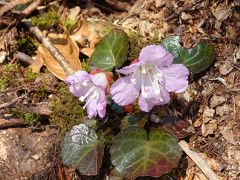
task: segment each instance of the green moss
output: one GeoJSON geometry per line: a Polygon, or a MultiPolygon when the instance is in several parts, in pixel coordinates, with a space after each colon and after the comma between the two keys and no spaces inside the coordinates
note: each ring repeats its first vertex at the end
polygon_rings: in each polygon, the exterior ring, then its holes
{"type": "Polygon", "coordinates": [[[60,18],[56,11],[54,9],[50,8],[48,12],[41,15],[36,16],[31,18],[31,21],[33,25],[39,27],[41,30],[45,29],[49,29],[55,26],[60,22],[60,18]]]}
{"type": "Polygon", "coordinates": [[[68,86],[64,83],[60,83],[59,86],[57,93],[58,97],[52,102],[52,109],[53,113],[51,115],[50,120],[51,124],[58,125],[61,129],[60,128],[59,140],[61,140],[67,131],[68,131],[75,125],[79,124],[84,121],[85,110],[83,108],[79,103],[81,102],[69,92],[68,86]]]}
{"type": "Polygon", "coordinates": [[[72,20],[68,19],[66,19],[64,23],[65,26],[68,30],[69,32],[71,30],[74,24],[74,22],[72,20]]]}
{"type": "Polygon", "coordinates": [[[128,34],[129,42],[129,50],[128,59],[129,61],[133,61],[137,59],[139,56],[139,54],[142,48],[148,45],[155,44],[159,44],[159,40],[158,40],[157,36],[153,37],[149,39],[144,38],[144,37],[139,34],[135,33],[134,34],[133,32],[128,34]]]}
{"type": "Polygon", "coordinates": [[[18,78],[16,78],[19,73],[22,69],[21,68],[18,64],[12,64],[8,63],[10,64],[5,64],[0,66],[0,91],[4,91],[7,87],[12,86],[17,86],[21,83],[16,79],[18,78]]]}
{"type": "Polygon", "coordinates": [[[26,37],[18,39],[16,43],[17,43],[17,47],[18,51],[24,52],[26,54],[31,56],[36,54],[37,47],[39,46],[39,42],[29,36],[26,37]]]}
{"type": "Polygon", "coordinates": [[[0,79],[0,92],[5,90],[6,88],[6,84],[4,80],[2,79],[0,79]]]}
{"type": "Polygon", "coordinates": [[[31,82],[35,81],[35,80],[37,76],[37,74],[33,73],[31,69],[29,67],[25,73],[25,81],[27,82],[31,82]]]}
{"type": "Polygon", "coordinates": [[[85,71],[90,72],[91,70],[87,63],[84,61],[80,64],[82,65],[82,69],[85,71]]]}
{"type": "Polygon", "coordinates": [[[35,113],[26,113],[23,109],[19,108],[14,108],[12,111],[13,114],[22,119],[30,126],[38,126],[40,124],[38,115],[35,113]]]}

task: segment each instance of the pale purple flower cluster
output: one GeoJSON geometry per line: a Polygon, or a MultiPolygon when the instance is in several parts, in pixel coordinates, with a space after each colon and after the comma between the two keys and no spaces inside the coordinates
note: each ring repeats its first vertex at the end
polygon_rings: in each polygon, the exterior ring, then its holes
{"type": "MultiPolygon", "coordinates": [[[[167,104],[170,100],[170,96],[169,92],[174,92],[179,93],[185,91],[188,86],[188,79],[189,71],[183,64],[173,64],[173,56],[169,53],[160,45],[150,45],[141,50],[138,62],[125,67],[116,71],[127,76],[120,78],[111,86],[110,91],[113,100],[118,104],[124,106],[124,105],[133,104],[137,98],[141,111],[149,112],[155,105],[160,105],[167,104]]],[[[69,85],[70,91],[82,101],[86,103],[84,107],[87,107],[87,111],[89,118],[96,117],[98,114],[102,119],[105,115],[106,111],[106,100],[105,89],[108,83],[107,79],[104,73],[99,73],[95,75],[91,75],[84,71],[78,71],[67,77],[66,81],[69,85]]]]}
{"type": "Polygon", "coordinates": [[[188,86],[188,79],[189,71],[184,65],[180,64],[173,64],[173,56],[165,50],[162,46],[158,45],[151,45],[142,49],[139,58],[138,62],[125,67],[117,71],[120,73],[128,76],[118,79],[111,87],[110,92],[114,101],[118,104],[123,106],[134,103],[134,101],[139,97],[139,106],[142,111],[148,112],[156,105],[161,105],[166,104],[170,101],[170,97],[169,92],[174,92],[178,93],[182,92],[186,90],[188,86]]]}
{"type": "Polygon", "coordinates": [[[85,107],[87,108],[88,118],[92,118],[97,116],[97,113],[102,119],[105,115],[106,111],[106,100],[105,89],[108,83],[107,79],[104,73],[100,73],[93,75],[88,74],[86,71],[78,71],[73,74],[68,76],[65,80],[68,83],[70,92],[73,93],[74,96],[79,97],[80,102],[85,102],[84,109],[85,107]]]}

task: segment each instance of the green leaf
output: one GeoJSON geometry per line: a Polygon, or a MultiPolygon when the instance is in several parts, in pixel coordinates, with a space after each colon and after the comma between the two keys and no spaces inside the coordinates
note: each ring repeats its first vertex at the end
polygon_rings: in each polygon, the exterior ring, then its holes
{"type": "Polygon", "coordinates": [[[180,43],[180,39],[179,36],[172,36],[165,39],[161,42],[161,45],[167,49],[167,51],[174,55],[174,63],[176,64],[181,63],[185,65],[189,70],[192,74],[196,74],[208,68],[213,62],[215,58],[215,54],[213,46],[209,44],[205,43],[201,43],[197,44],[194,48],[188,49],[183,48],[180,43]]]}
{"type": "Polygon", "coordinates": [[[112,68],[119,68],[125,63],[128,51],[129,44],[127,35],[124,31],[117,29],[113,29],[98,45],[95,50],[89,61],[89,66],[92,66],[96,68],[100,68],[104,71],[110,71],[114,69],[112,68]]]}
{"type": "Polygon", "coordinates": [[[102,163],[102,160],[104,152],[104,143],[102,140],[98,140],[98,138],[94,130],[91,129],[84,124],[80,124],[80,125],[75,126],[65,135],[64,140],[61,145],[61,157],[64,164],[69,165],[79,170],[81,174],[86,175],[97,175],[102,163]]]}
{"type": "Polygon", "coordinates": [[[117,173],[122,176],[132,179],[138,176],[151,176],[156,177],[160,176],[165,173],[169,172],[173,168],[177,166],[181,153],[180,148],[175,137],[168,133],[164,131],[156,129],[151,131],[148,136],[147,133],[144,129],[137,127],[130,127],[119,134],[114,141],[113,145],[110,151],[112,156],[111,159],[117,173]]]}

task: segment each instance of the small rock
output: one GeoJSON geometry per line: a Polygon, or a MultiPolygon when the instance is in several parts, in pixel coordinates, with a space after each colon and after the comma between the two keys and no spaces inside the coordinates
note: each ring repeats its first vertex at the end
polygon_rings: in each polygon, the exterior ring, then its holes
{"type": "Polygon", "coordinates": [[[225,97],[223,96],[213,95],[213,96],[210,101],[210,107],[213,108],[219,105],[220,105],[226,101],[225,97]]]}

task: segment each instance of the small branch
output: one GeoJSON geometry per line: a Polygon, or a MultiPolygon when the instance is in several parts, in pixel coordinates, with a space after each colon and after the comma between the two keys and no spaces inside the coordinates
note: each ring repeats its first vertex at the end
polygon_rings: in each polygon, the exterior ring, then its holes
{"type": "Polygon", "coordinates": [[[34,60],[33,61],[32,57],[26,54],[21,52],[17,52],[15,56],[17,59],[24,63],[25,63],[29,65],[31,65],[34,60]]]}
{"type": "Polygon", "coordinates": [[[212,169],[209,166],[202,158],[199,154],[189,149],[188,143],[187,142],[182,140],[178,143],[181,148],[194,162],[202,171],[209,180],[217,180],[219,179],[212,169]]]}
{"type": "Polygon", "coordinates": [[[12,1],[4,5],[0,10],[0,17],[6,12],[10,11],[11,10],[15,7],[20,4],[26,3],[32,1],[30,0],[24,0],[26,1],[19,0],[16,0],[12,1]]]}
{"type": "Polygon", "coordinates": [[[24,21],[24,23],[28,26],[30,30],[42,44],[51,54],[57,61],[61,66],[67,75],[73,74],[75,71],[73,69],[62,54],[58,51],[50,41],[44,35],[37,27],[31,26],[30,22],[28,21],[24,21]]]}
{"type": "Polygon", "coordinates": [[[42,6],[37,7],[37,10],[42,10],[47,8],[51,6],[59,3],[58,1],[52,1],[54,2],[50,2],[49,4],[42,6]]]}
{"type": "Polygon", "coordinates": [[[26,8],[22,11],[18,19],[20,20],[27,17],[28,16],[35,10],[39,7],[37,6],[40,6],[42,2],[42,0],[38,0],[34,1],[26,8]]]}
{"type": "Polygon", "coordinates": [[[3,129],[5,129],[13,127],[26,125],[26,124],[23,120],[19,119],[12,119],[10,120],[0,119],[0,130],[3,129]]]}

